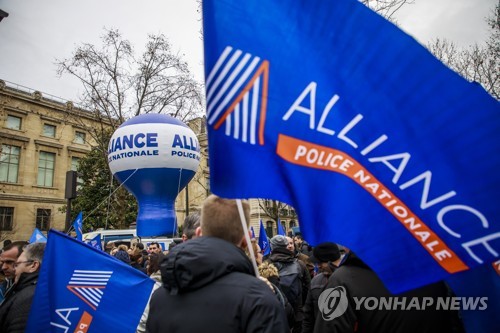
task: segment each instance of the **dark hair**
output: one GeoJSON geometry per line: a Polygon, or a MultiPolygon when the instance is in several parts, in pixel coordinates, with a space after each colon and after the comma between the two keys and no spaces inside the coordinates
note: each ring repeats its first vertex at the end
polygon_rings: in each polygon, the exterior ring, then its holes
{"type": "Polygon", "coordinates": [[[156,272],[160,269],[160,256],[157,254],[150,254],[147,268],[147,274],[150,275],[156,272]]]}
{"type": "Polygon", "coordinates": [[[18,250],[18,256],[23,252],[23,248],[27,245],[30,244],[26,241],[17,241],[13,242],[4,247],[2,252],[8,251],[14,248],[17,248],[18,250]]]}
{"type": "Polygon", "coordinates": [[[140,242],[136,243],[135,247],[136,245],[136,249],[137,248],[140,250],[144,250],[144,244],[140,242]]]}
{"type": "Polygon", "coordinates": [[[187,236],[185,237],[188,239],[192,239],[192,238],[195,234],[196,229],[200,226],[200,214],[199,212],[195,212],[193,213],[188,215],[185,219],[183,225],[183,234],[187,236]]]}
{"type": "Polygon", "coordinates": [[[161,247],[159,243],[155,241],[153,243],[152,241],[149,245],[149,246],[154,245],[155,245],[159,248],[161,249],[161,247]]]}

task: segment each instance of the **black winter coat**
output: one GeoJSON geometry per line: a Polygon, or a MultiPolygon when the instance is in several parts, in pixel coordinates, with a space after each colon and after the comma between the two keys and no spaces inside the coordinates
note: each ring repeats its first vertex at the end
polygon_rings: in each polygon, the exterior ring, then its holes
{"type": "Polygon", "coordinates": [[[30,310],[35,290],[38,277],[38,272],[21,274],[18,284],[13,285],[6,294],[5,298],[0,307],[0,332],[5,333],[23,333],[27,323],[30,310]]]}
{"type": "MultiPolygon", "coordinates": [[[[317,314],[314,332],[319,333],[349,332],[368,333],[388,332],[395,333],[434,333],[463,332],[457,311],[436,310],[429,306],[424,310],[399,310],[373,309],[369,310],[362,306],[358,311],[353,297],[374,297],[378,298],[396,296],[390,293],[376,274],[363,262],[355,254],[351,252],[341,266],[334,271],[329,280],[326,288],[344,287],[347,294],[348,305],[345,313],[331,320],[324,320],[321,313],[317,314]]],[[[435,299],[433,304],[437,304],[436,297],[448,297],[449,290],[444,282],[436,283],[397,295],[400,299],[404,297],[408,299],[418,296],[421,305],[423,296],[435,299]]]]}
{"type": "Polygon", "coordinates": [[[304,317],[302,329],[302,333],[312,333],[314,329],[315,322],[318,312],[318,302],[320,295],[325,288],[328,282],[329,275],[325,277],[324,273],[320,273],[311,280],[311,284],[307,299],[303,307],[304,317]]]}
{"type": "Polygon", "coordinates": [[[262,332],[277,333],[289,331],[283,306],[279,303],[269,286],[255,277],[253,266],[243,251],[232,244],[221,239],[210,237],[201,237],[176,246],[161,264],[162,279],[164,286],[154,292],[150,302],[150,308],[146,331],[151,333],[160,332],[249,332],[262,332]]]}

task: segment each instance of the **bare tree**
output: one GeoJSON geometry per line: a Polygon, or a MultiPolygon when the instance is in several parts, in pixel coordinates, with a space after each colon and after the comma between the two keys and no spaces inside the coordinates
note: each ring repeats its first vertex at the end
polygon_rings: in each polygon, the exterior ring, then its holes
{"type": "Polygon", "coordinates": [[[480,83],[493,97],[500,100],[500,4],[497,4],[495,8],[492,16],[487,19],[490,29],[490,35],[488,41],[483,45],[474,44],[464,49],[460,49],[452,42],[440,39],[436,39],[428,45],[428,49],[440,60],[462,76],[467,80],[480,83]]]}
{"type": "Polygon", "coordinates": [[[282,217],[297,219],[297,215],[294,209],[290,206],[286,204],[276,200],[258,199],[259,206],[262,211],[268,216],[275,221],[277,227],[278,220],[282,217]]]}
{"type": "MultiPolygon", "coordinates": [[[[183,61],[179,55],[173,53],[168,39],[163,35],[149,35],[145,51],[141,56],[137,57],[130,42],[122,37],[118,30],[105,30],[100,47],[90,44],[84,44],[78,46],[70,58],[62,60],[56,60],[59,75],[70,74],[78,78],[83,84],[84,92],[80,98],[81,107],[92,112],[94,117],[113,130],[128,118],[147,113],[163,113],[171,115],[183,121],[200,114],[202,110],[202,97],[200,84],[196,82],[188,68],[187,63],[183,61]]],[[[88,127],[90,133],[94,133],[97,141],[102,135],[102,129],[97,132],[81,121],[81,125],[88,127]]]]}
{"type": "Polygon", "coordinates": [[[414,3],[414,0],[361,0],[360,2],[366,6],[390,20],[392,20],[394,15],[401,7],[405,5],[414,3]]]}

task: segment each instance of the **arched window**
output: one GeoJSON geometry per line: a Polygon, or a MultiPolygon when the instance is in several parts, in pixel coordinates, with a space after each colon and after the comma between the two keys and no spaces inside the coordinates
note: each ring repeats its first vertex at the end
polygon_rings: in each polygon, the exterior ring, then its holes
{"type": "Polygon", "coordinates": [[[291,220],[289,224],[290,228],[296,227],[296,221],[295,220],[291,220]]]}

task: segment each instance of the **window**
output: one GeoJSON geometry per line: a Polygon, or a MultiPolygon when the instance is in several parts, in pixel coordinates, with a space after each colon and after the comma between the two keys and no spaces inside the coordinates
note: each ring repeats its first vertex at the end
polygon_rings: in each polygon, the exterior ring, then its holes
{"type": "Polygon", "coordinates": [[[48,124],[44,124],[43,127],[43,136],[45,136],[55,138],[56,132],[56,126],[48,124]]]}
{"type": "Polygon", "coordinates": [[[55,161],[55,154],[47,152],[40,151],[38,168],[38,172],[37,185],[40,186],[53,187],[53,181],[55,161]]]}
{"type": "Polygon", "coordinates": [[[290,226],[290,228],[296,227],[296,223],[295,220],[291,220],[289,224],[290,226]]]}
{"type": "Polygon", "coordinates": [[[275,224],[271,221],[267,221],[266,224],[266,233],[267,237],[272,238],[274,234],[273,228],[273,224],[275,224]]]}
{"type": "Polygon", "coordinates": [[[3,144],[1,149],[0,162],[0,181],[4,182],[17,183],[18,178],[20,147],[12,146],[3,144]]]}
{"type": "Polygon", "coordinates": [[[13,227],[13,220],[14,208],[12,207],[0,207],[0,230],[5,231],[11,231],[13,227]]]}
{"type": "Polygon", "coordinates": [[[71,169],[69,170],[74,171],[78,171],[78,169],[80,162],[80,158],[76,157],[72,157],[71,160],[71,169]]]}
{"type": "Polygon", "coordinates": [[[74,142],[77,143],[81,144],[85,144],[85,140],[86,136],[84,132],[75,131],[75,137],[74,142]]]}
{"type": "Polygon", "coordinates": [[[51,210],[49,209],[37,209],[36,214],[36,228],[37,228],[42,231],[48,231],[50,227],[51,210]]]}
{"type": "Polygon", "coordinates": [[[10,129],[21,130],[22,119],[19,117],[18,117],[10,115],[7,116],[6,127],[10,129]]]}
{"type": "MultiPolygon", "coordinates": [[[[71,171],[78,171],[78,169],[80,162],[81,159],[77,157],[72,157],[71,160],[71,171]]],[[[79,176],[77,178],[77,191],[79,191],[80,190],[83,183],[83,179],[79,176]]]]}

